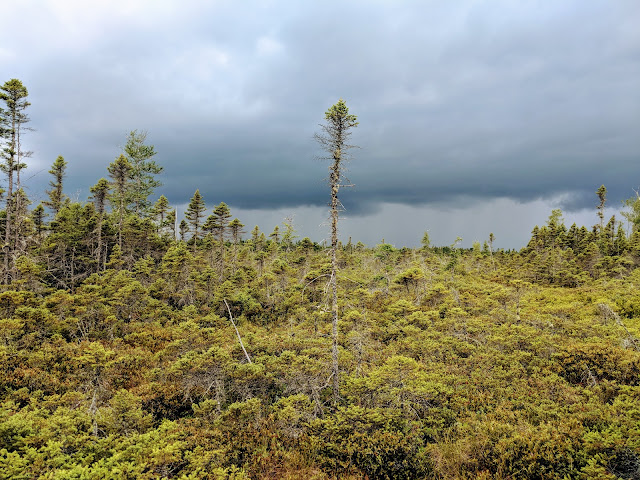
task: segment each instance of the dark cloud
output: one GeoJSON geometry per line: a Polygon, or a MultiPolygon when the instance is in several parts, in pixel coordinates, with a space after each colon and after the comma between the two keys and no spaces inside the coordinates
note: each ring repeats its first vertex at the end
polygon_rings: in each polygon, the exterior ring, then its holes
{"type": "MultiPolygon", "coordinates": [[[[63,8],[50,5],[27,26],[16,20],[32,13],[28,5],[11,7],[7,23],[23,29],[24,44],[11,29],[0,32],[0,57],[8,76],[21,78],[30,89],[34,132],[30,134],[34,171],[45,171],[59,153],[69,160],[69,189],[83,191],[105,174],[130,129],[146,129],[165,169],[163,193],[175,204],[186,203],[197,187],[211,203],[223,201],[244,209],[271,209],[326,205],[326,164],[316,159],[321,153],[312,139],[325,110],[342,96],[361,121],[352,138],[361,148],[354,151],[348,176],[357,188],[344,190],[343,203],[352,215],[373,214],[385,203],[461,208],[470,202],[510,199],[519,203],[560,197],[562,209],[593,208],[596,187],[605,183],[612,203],[630,196],[640,183],[637,173],[640,118],[640,39],[637,28],[640,6],[634,1],[498,2],[361,2],[248,2],[241,7],[232,2],[161,2],[99,3],[95,13],[83,2],[63,8]]],[[[45,173],[33,176],[32,192],[41,190],[48,180],[45,173]]]]}

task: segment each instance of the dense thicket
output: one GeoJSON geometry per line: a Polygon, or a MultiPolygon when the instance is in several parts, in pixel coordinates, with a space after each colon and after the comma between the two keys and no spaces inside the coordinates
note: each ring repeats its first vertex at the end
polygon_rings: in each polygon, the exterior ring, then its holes
{"type": "MultiPolygon", "coordinates": [[[[521,252],[493,250],[493,238],[473,248],[431,247],[426,235],[421,249],[339,244],[337,252],[338,267],[340,397],[333,406],[331,312],[327,286],[331,270],[331,250],[306,238],[298,241],[290,221],[267,237],[256,226],[247,240],[225,203],[209,209],[198,191],[191,202],[189,220],[176,232],[175,212],[163,196],[152,207],[147,197],[130,195],[133,181],[153,185],[152,168],[135,170],[125,150],[108,168],[109,179],[96,182],[89,202],[74,202],[63,195],[63,160],[55,160],[48,207],[20,211],[8,201],[12,241],[2,250],[6,282],[0,294],[0,478],[94,479],[195,478],[228,479],[255,478],[486,479],[640,479],[640,236],[635,228],[630,236],[613,220],[590,229],[564,226],[560,212],[553,211],[546,225],[534,229],[530,243],[521,252]],[[230,316],[236,324],[248,355],[243,352],[230,316]]],[[[142,148],[139,133],[130,136],[142,148]]]]}

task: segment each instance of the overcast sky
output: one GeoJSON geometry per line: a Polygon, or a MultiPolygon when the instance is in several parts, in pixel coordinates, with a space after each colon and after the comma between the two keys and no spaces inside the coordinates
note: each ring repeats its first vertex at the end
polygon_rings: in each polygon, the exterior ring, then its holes
{"type": "Polygon", "coordinates": [[[120,151],[129,130],[145,130],[164,170],[159,191],[182,210],[197,187],[210,208],[224,200],[250,231],[255,223],[268,233],[286,217],[293,217],[299,235],[319,241],[327,237],[327,168],[313,139],[328,107],[342,97],[360,122],[351,139],[360,148],[354,151],[347,176],[356,187],[340,191],[345,210],[340,226],[342,236],[374,246],[383,239],[398,246],[419,244],[423,232],[428,230],[434,243],[445,245],[462,236],[466,245],[495,233],[497,246],[508,248],[524,247],[535,224],[544,224],[552,208],[563,208],[566,222],[595,225],[596,188],[605,183],[612,214],[640,185],[640,2],[633,0],[340,1],[91,0],[20,0],[3,4],[0,37],[0,82],[18,77],[29,90],[31,127],[24,144],[34,152],[27,171],[29,194],[35,204],[42,199],[50,166],[59,154],[69,161],[66,192],[81,201],[120,151]]]}

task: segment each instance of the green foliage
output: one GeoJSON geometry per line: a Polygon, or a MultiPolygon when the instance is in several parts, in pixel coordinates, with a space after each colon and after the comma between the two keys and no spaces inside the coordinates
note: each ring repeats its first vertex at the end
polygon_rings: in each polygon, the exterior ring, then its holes
{"type": "MultiPolygon", "coordinates": [[[[640,353],[636,348],[640,327],[635,310],[637,273],[616,279],[586,277],[580,285],[568,287],[526,280],[544,270],[526,263],[527,254],[494,252],[494,258],[463,250],[421,252],[383,246],[344,251],[340,297],[340,399],[334,408],[330,372],[330,316],[321,310],[328,271],[326,250],[303,240],[296,248],[260,251],[250,243],[224,243],[225,255],[237,259],[220,273],[208,264],[205,244],[193,250],[182,241],[155,248],[152,254],[112,246],[106,270],[84,276],[73,291],[52,290],[41,264],[28,255],[17,261],[21,282],[0,293],[0,464],[5,478],[301,478],[576,478],[633,478],[640,463],[639,399],[640,353]],[[253,364],[247,364],[222,299],[226,299],[253,364]],[[456,252],[455,282],[451,282],[450,258],[456,252]]],[[[78,256],[93,227],[76,227],[95,216],[95,209],[71,203],[61,209],[45,242],[49,249],[74,248],[78,256]]]]}
{"type": "Polygon", "coordinates": [[[201,235],[200,228],[202,224],[202,220],[206,209],[205,203],[198,188],[191,199],[186,211],[185,216],[191,226],[193,232],[194,248],[200,235],[201,235]]]}
{"type": "Polygon", "coordinates": [[[316,420],[310,423],[308,436],[311,448],[318,457],[319,464],[328,473],[340,478],[351,473],[360,473],[372,479],[407,479],[424,478],[428,471],[428,458],[421,447],[419,428],[412,425],[395,410],[379,409],[365,409],[354,405],[344,408],[339,408],[336,413],[326,418],[316,420]]]}
{"type": "MultiPolygon", "coordinates": [[[[635,227],[629,238],[615,217],[592,228],[564,225],[561,211],[553,210],[546,225],[533,228],[531,240],[521,252],[493,249],[494,236],[471,249],[432,246],[426,233],[420,249],[398,248],[384,242],[371,249],[350,241],[333,249],[304,238],[298,242],[291,218],[267,237],[257,228],[243,241],[243,224],[221,202],[206,221],[204,201],[197,190],[175,241],[176,211],[162,195],[151,209],[148,199],[156,183],[155,150],[134,130],[123,153],[108,168],[111,181],[98,180],[89,203],[72,202],[62,196],[63,159],[56,160],[49,198],[53,215],[47,226],[42,204],[30,211],[23,191],[12,191],[0,227],[11,248],[3,250],[6,283],[0,291],[0,478],[99,479],[175,478],[182,479],[412,478],[467,479],[634,479],[640,476],[640,266],[640,234],[635,227]],[[251,356],[249,364],[237,337],[251,356]],[[190,225],[193,239],[185,243],[190,225]]],[[[341,159],[329,140],[358,122],[341,100],[327,111],[324,148],[341,159]]],[[[5,168],[12,151],[3,115],[5,168]]],[[[635,225],[635,198],[627,218],[635,225]]],[[[606,189],[598,192],[603,213],[606,189]]]]}

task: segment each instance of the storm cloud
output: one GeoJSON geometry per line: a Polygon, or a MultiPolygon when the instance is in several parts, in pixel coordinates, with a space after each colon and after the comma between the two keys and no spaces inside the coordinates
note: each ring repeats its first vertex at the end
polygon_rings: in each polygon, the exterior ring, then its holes
{"type": "MultiPolygon", "coordinates": [[[[30,162],[30,196],[36,201],[42,196],[49,166],[60,153],[69,163],[67,189],[85,199],[88,187],[102,177],[131,129],[146,130],[164,168],[162,192],[175,204],[183,206],[198,187],[210,205],[223,201],[243,211],[271,211],[326,206],[326,165],[313,138],[327,108],[343,97],[360,122],[351,139],[360,148],[353,150],[347,177],[357,186],[341,196],[349,216],[362,218],[396,208],[412,223],[421,207],[429,211],[456,210],[462,217],[481,204],[511,209],[520,204],[554,203],[571,213],[595,207],[597,186],[607,185],[610,202],[617,204],[639,186],[640,108],[640,4],[635,1],[582,0],[555,2],[468,1],[446,2],[327,1],[321,2],[267,1],[31,1],[5,5],[0,43],[0,70],[5,80],[18,77],[30,90],[32,127],[27,141],[34,154],[30,162]]],[[[535,219],[530,223],[512,241],[523,241],[535,219]]],[[[492,215],[499,231],[502,214],[492,215]]],[[[443,220],[434,218],[436,230],[443,220]]]]}

